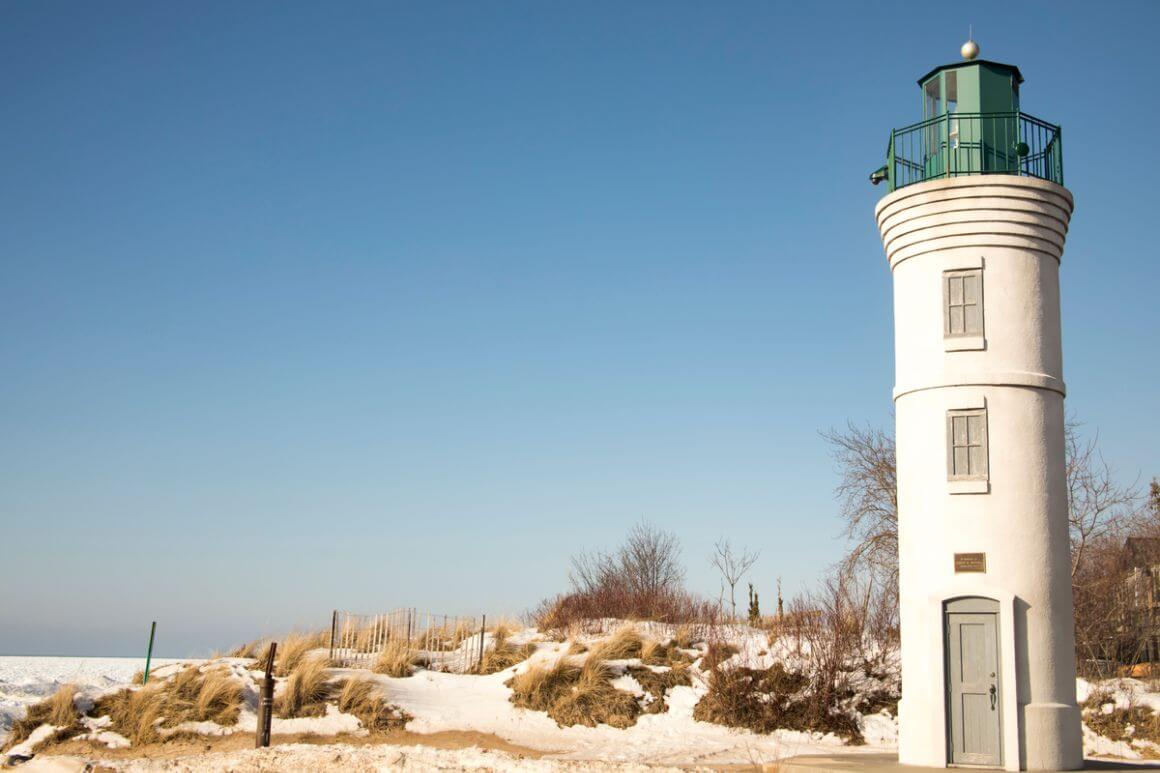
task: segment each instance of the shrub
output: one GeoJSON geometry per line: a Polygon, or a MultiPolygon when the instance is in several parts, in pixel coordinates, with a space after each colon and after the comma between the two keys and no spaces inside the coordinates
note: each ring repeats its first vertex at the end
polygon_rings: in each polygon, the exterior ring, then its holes
{"type": "Polygon", "coordinates": [[[643,666],[634,666],[627,669],[628,674],[632,676],[653,699],[645,705],[644,712],[651,714],[662,713],[667,710],[666,696],[669,689],[676,686],[688,686],[692,684],[688,668],[684,666],[678,666],[672,667],[665,671],[658,672],[643,666]]]}
{"type": "Polygon", "coordinates": [[[779,729],[833,733],[855,743],[863,741],[858,719],[837,700],[827,703],[818,699],[817,684],[801,673],[788,671],[779,662],[769,669],[759,670],[741,667],[711,670],[707,693],[694,707],[694,719],[766,733],[779,729]]]}
{"type": "Polygon", "coordinates": [[[706,651],[701,660],[701,669],[707,671],[714,671],[724,662],[728,660],[739,652],[738,648],[731,644],[720,641],[713,641],[708,644],[706,651]]]}
{"type": "Polygon", "coordinates": [[[643,522],[632,527],[621,545],[613,552],[588,552],[573,556],[570,575],[572,590],[568,593],[544,600],[529,616],[540,631],[557,632],[592,621],[606,618],[648,620],[676,623],[689,622],[708,622],[717,618],[717,606],[704,601],[683,589],[684,569],[680,561],[680,545],[675,536],[643,522]]]}
{"type": "Polygon", "coordinates": [[[63,740],[79,731],[81,712],[75,706],[76,687],[70,683],[60,687],[54,694],[28,707],[24,717],[14,721],[7,742],[2,748],[7,749],[28,739],[34,731],[42,725],[47,724],[55,726],[58,730],[48,742],[63,740]]]}

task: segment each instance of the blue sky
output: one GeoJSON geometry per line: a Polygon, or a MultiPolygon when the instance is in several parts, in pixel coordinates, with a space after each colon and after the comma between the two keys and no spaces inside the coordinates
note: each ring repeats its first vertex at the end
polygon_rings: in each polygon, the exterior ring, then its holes
{"type": "Polygon", "coordinates": [[[158,619],[161,654],[195,654],[294,626],[322,626],[334,607],[370,612],[408,604],[441,613],[516,612],[565,587],[569,554],[612,544],[640,517],[680,535],[693,589],[717,594],[706,557],[719,534],[763,550],[753,579],[769,599],[777,576],[794,592],[841,554],[832,464],[817,431],[851,421],[889,425],[892,378],[891,286],[871,212],[882,191],[865,180],[882,161],[888,129],[919,119],[918,75],[954,59],[970,23],[986,57],[1021,66],[1025,110],[1064,127],[1066,179],[1078,202],[1062,270],[1068,409],[1099,433],[1106,458],[1128,478],[1160,473],[1156,450],[1159,310],[1152,152],[1160,111],[1152,73],[1160,4],[916,4],[632,3],[20,3],[0,4],[0,96],[6,108],[0,153],[0,361],[0,587],[0,654],[131,654],[142,648],[149,620],[158,619]]]}

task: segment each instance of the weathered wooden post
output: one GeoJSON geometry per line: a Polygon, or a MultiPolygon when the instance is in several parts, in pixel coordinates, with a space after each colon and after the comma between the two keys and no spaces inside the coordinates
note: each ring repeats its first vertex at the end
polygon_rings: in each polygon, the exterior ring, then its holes
{"type": "Polygon", "coordinates": [[[482,671],[482,666],[484,654],[484,640],[486,628],[486,614],[481,615],[481,627],[479,637],[479,645],[478,668],[482,671]]]}
{"type": "Polygon", "coordinates": [[[255,748],[262,748],[270,746],[274,691],[274,665],[277,643],[271,641],[266,658],[265,675],[261,690],[257,723],[255,748]]]}
{"type": "Polygon", "coordinates": [[[337,628],[337,610],[332,610],[332,623],[330,635],[329,652],[329,658],[333,666],[336,634],[337,628]]]}

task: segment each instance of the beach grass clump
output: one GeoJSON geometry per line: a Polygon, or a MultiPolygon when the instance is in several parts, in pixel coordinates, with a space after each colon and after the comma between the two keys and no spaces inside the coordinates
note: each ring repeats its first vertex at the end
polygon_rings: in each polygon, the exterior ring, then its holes
{"type": "Polygon", "coordinates": [[[527,660],[536,652],[537,646],[533,643],[529,642],[522,645],[516,645],[509,641],[506,633],[501,633],[502,629],[495,634],[493,647],[486,650],[479,664],[473,669],[473,673],[487,675],[503,671],[527,660]]]}
{"type": "Polygon", "coordinates": [[[293,633],[287,636],[279,645],[276,652],[275,676],[282,677],[290,676],[313,649],[320,647],[320,638],[318,633],[310,634],[293,633]]]}
{"type": "Polygon", "coordinates": [[[275,713],[282,718],[307,717],[323,716],[326,712],[326,703],[334,691],[331,681],[326,658],[321,656],[311,656],[300,660],[285,682],[282,690],[275,699],[275,713]]]}
{"type": "Polygon", "coordinates": [[[241,682],[233,676],[227,668],[218,667],[210,670],[202,675],[193,707],[192,718],[196,721],[210,721],[223,726],[233,726],[237,724],[243,701],[243,688],[241,682]]]}
{"type": "Polygon", "coordinates": [[[616,674],[606,663],[590,661],[581,669],[580,678],[547,712],[561,726],[583,725],[589,727],[604,724],[621,729],[633,726],[642,710],[635,696],[611,685],[616,674]]]}
{"type": "Polygon", "coordinates": [[[674,641],[664,643],[653,640],[644,640],[641,650],[640,657],[642,664],[660,666],[674,666],[691,664],[694,659],[677,647],[674,641]]]}
{"type": "Polygon", "coordinates": [[[121,690],[103,697],[97,701],[89,714],[94,717],[107,716],[110,720],[110,729],[126,738],[133,745],[141,745],[161,740],[159,726],[163,720],[166,695],[163,683],[155,682],[139,688],[132,688],[121,690]]]}
{"type": "Polygon", "coordinates": [[[518,707],[538,711],[548,711],[579,681],[581,670],[579,666],[569,663],[567,659],[562,657],[550,665],[535,665],[515,676],[506,683],[512,690],[510,701],[518,707]]]}
{"type": "Polygon", "coordinates": [[[624,625],[609,637],[595,644],[592,648],[589,660],[594,659],[598,661],[631,659],[640,657],[644,643],[642,638],[632,625],[624,625]]]}
{"type": "Polygon", "coordinates": [[[77,692],[75,685],[65,684],[50,696],[28,707],[24,717],[13,721],[9,737],[3,749],[8,749],[27,740],[38,727],[47,724],[58,728],[53,736],[37,747],[64,740],[80,731],[81,713],[76,706],[75,700],[77,692]]]}
{"type": "Polygon", "coordinates": [[[608,664],[590,658],[582,667],[570,663],[566,657],[562,657],[551,665],[536,665],[510,679],[506,684],[512,689],[511,702],[518,707],[545,712],[561,726],[585,725],[592,728],[601,723],[622,729],[633,725],[642,710],[635,696],[612,685],[616,673],[608,664]]]}
{"type": "Polygon", "coordinates": [[[345,681],[338,691],[337,704],[339,711],[357,716],[364,729],[372,733],[379,733],[403,729],[411,717],[396,706],[388,704],[380,686],[369,678],[353,678],[345,681]]]}
{"type": "Polygon", "coordinates": [[[412,669],[422,661],[406,639],[391,639],[383,648],[377,657],[371,670],[376,673],[398,678],[409,677],[412,673],[412,669]]]}

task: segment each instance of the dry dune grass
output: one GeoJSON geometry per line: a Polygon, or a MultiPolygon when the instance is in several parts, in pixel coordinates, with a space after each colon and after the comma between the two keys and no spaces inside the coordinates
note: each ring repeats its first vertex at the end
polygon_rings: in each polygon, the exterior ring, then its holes
{"type": "Polygon", "coordinates": [[[276,655],[275,675],[281,677],[289,676],[306,657],[311,650],[321,646],[319,633],[309,634],[294,633],[289,635],[279,644],[276,655]]]}
{"type": "Polygon", "coordinates": [[[302,657],[298,662],[275,701],[275,711],[279,717],[286,718],[313,716],[321,716],[325,714],[325,702],[331,695],[333,690],[330,680],[326,658],[320,656],[302,657]]]}
{"type": "Polygon", "coordinates": [[[357,716],[365,729],[371,732],[386,732],[392,730],[403,729],[411,717],[396,707],[387,704],[383,693],[377,684],[366,678],[348,679],[343,685],[337,699],[337,706],[340,711],[357,716]]]}
{"type": "Polygon", "coordinates": [[[554,704],[569,691],[580,678],[581,668],[568,662],[566,658],[561,657],[554,664],[533,666],[526,671],[513,677],[507,684],[513,691],[510,701],[518,707],[541,711],[549,711],[554,704]]]}
{"type": "Polygon", "coordinates": [[[508,685],[512,690],[511,702],[518,707],[545,712],[561,726],[582,725],[593,727],[601,723],[620,728],[632,726],[641,710],[633,694],[616,689],[611,683],[616,673],[604,663],[590,658],[582,668],[569,663],[566,657],[562,657],[550,666],[535,666],[509,680],[508,685]]]}
{"type": "Polygon", "coordinates": [[[137,689],[126,689],[104,697],[97,701],[90,715],[95,716],[108,716],[111,722],[110,729],[125,737],[135,746],[160,740],[158,725],[162,719],[165,700],[165,693],[162,683],[153,683],[137,689]]]}
{"type": "Polygon", "coordinates": [[[582,654],[588,652],[589,648],[584,643],[572,639],[566,652],[570,655],[582,654]]]}
{"type": "Polygon", "coordinates": [[[693,659],[679,648],[673,640],[663,643],[651,640],[644,640],[640,655],[641,662],[647,665],[659,665],[678,666],[691,664],[693,659]]]}
{"type": "Polygon", "coordinates": [[[257,639],[238,646],[228,652],[228,657],[259,660],[264,657],[270,642],[266,639],[257,639]]]}
{"type": "Polygon", "coordinates": [[[241,708],[243,696],[242,684],[226,669],[215,668],[203,675],[194,705],[194,715],[197,721],[211,721],[224,726],[232,726],[237,724],[241,708]]]}
{"type": "Polygon", "coordinates": [[[501,644],[497,644],[495,648],[486,651],[480,664],[474,669],[474,673],[485,675],[496,673],[512,667],[528,659],[535,653],[537,648],[533,642],[518,646],[505,641],[501,644]]]}
{"type": "Polygon", "coordinates": [[[23,718],[14,721],[8,741],[2,748],[7,749],[26,740],[41,724],[51,724],[59,729],[50,742],[58,741],[70,736],[78,730],[81,713],[75,706],[76,686],[67,683],[61,687],[52,695],[39,702],[28,707],[26,714],[23,718]]]}
{"type": "Polygon", "coordinates": [[[90,712],[91,717],[108,716],[113,730],[126,737],[134,746],[161,740],[160,727],[174,728],[185,722],[211,721],[223,726],[237,725],[243,699],[242,683],[226,668],[212,668],[204,673],[196,666],[187,666],[168,679],[152,681],[146,686],[122,690],[99,699],[90,712]]]}
{"type": "Polygon", "coordinates": [[[634,695],[614,687],[611,683],[616,675],[605,663],[590,660],[582,670],[578,681],[547,713],[562,726],[581,725],[594,727],[598,724],[605,724],[618,728],[626,728],[634,725],[641,709],[634,695]]]}
{"type": "Polygon", "coordinates": [[[685,649],[691,649],[696,642],[693,627],[687,624],[682,624],[675,629],[673,636],[673,642],[678,648],[685,649]]]}
{"type": "Polygon", "coordinates": [[[589,656],[589,661],[620,660],[641,657],[643,641],[639,633],[630,625],[625,625],[618,629],[613,635],[594,645],[589,656]]]}
{"type": "Polygon", "coordinates": [[[383,648],[372,667],[373,672],[397,678],[407,677],[411,675],[413,666],[417,661],[416,655],[411,648],[410,643],[403,639],[391,639],[383,648]]]}

